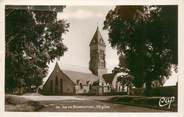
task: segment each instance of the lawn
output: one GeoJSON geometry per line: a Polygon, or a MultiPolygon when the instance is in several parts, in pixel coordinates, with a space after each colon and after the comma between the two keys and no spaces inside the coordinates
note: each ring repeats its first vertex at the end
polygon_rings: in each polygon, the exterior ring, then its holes
{"type": "Polygon", "coordinates": [[[10,111],[15,112],[13,111],[18,112],[16,111],[22,112],[20,111],[25,112],[30,112],[37,111],[43,107],[44,106],[39,103],[39,102],[26,99],[22,97],[14,95],[5,95],[5,111],[10,111]]]}

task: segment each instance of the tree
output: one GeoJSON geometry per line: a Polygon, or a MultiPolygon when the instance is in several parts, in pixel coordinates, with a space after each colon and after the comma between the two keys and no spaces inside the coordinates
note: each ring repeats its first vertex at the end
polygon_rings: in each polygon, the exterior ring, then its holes
{"type": "Polygon", "coordinates": [[[124,53],[126,61],[126,67],[130,70],[130,74],[134,76],[134,80],[133,82],[136,87],[142,87],[145,82],[146,84],[146,88],[149,89],[151,88],[151,81],[156,80],[156,79],[161,80],[169,77],[171,73],[171,69],[172,65],[178,66],[177,65],[177,24],[177,6],[118,6],[113,10],[109,11],[104,22],[104,29],[109,30],[109,41],[112,47],[117,49],[119,54],[124,53]]]}
{"type": "Polygon", "coordinates": [[[121,83],[122,87],[125,87],[123,88],[124,90],[126,86],[128,91],[127,92],[129,95],[130,91],[131,87],[132,89],[132,83],[134,78],[131,74],[129,69],[127,67],[126,59],[124,55],[121,53],[119,56],[119,63],[118,67],[114,67],[114,70],[113,68],[112,73],[115,75],[113,76],[117,75],[117,80],[121,83]]]}
{"type": "MultiPolygon", "coordinates": [[[[123,88],[124,86],[123,90],[126,86],[128,91],[127,92],[129,95],[130,93],[130,91],[132,87],[132,83],[134,78],[132,75],[131,76],[129,71],[125,66],[121,66],[122,64],[119,65],[119,66],[114,68],[112,71],[112,72],[114,76],[117,75],[117,79],[119,83],[120,82],[122,86],[123,88]]],[[[122,56],[121,54],[119,58],[120,58],[121,60],[122,56]]]]}
{"type": "Polygon", "coordinates": [[[64,7],[65,6],[10,6],[6,6],[5,15],[6,15],[5,20],[6,21],[5,26],[6,30],[5,35],[6,50],[5,61],[5,87],[6,91],[13,91],[16,87],[20,87],[23,80],[27,87],[33,86],[39,86],[42,82],[42,78],[45,77],[48,70],[48,63],[53,60],[57,57],[63,56],[64,52],[68,49],[63,43],[62,35],[66,32],[69,25],[65,20],[57,20],[57,12],[62,12],[64,7]]]}

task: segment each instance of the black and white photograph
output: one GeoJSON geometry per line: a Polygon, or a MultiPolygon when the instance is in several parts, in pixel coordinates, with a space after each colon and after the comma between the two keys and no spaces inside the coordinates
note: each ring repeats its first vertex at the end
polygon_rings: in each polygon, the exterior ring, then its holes
{"type": "Polygon", "coordinates": [[[130,112],[140,112],[169,113],[178,112],[178,81],[179,77],[178,70],[178,5],[85,5],[5,5],[5,28],[5,61],[4,69],[5,73],[4,82],[4,111],[7,112],[96,112],[119,112],[123,113],[130,112]]]}

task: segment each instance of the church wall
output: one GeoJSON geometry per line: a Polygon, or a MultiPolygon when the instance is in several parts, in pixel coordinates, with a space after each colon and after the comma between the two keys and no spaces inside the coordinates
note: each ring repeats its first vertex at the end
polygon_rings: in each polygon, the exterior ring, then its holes
{"type": "Polygon", "coordinates": [[[105,51],[105,47],[100,45],[98,45],[98,50],[102,50],[105,51]]]}
{"type": "Polygon", "coordinates": [[[58,72],[54,71],[51,75],[50,77],[44,86],[43,85],[42,93],[48,95],[63,95],[67,94],[70,95],[74,94],[74,88],[75,84],[69,79],[68,80],[67,76],[60,72],[58,72]],[[62,81],[62,85],[61,83],[62,81]]]}
{"type": "Polygon", "coordinates": [[[107,85],[103,86],[92,86],[92,90],[91,88],[90,93],[98,95],[103,95],[105,93],[110,93],[111,91],[111,87],[107,85]]]}
{"type": "Polygon", "coordinates": [[[82,88],[80,85],[76,85],[75,88],[75,93],[78,94],[82,94],[89,93],[89,86],[87,85],[82,85],[82,88]]]}
{"type": "Polygon", "coordinates": [[[110,93],[111,91],[110,86],[104,86],[103,89],[103,93],[110,93]]]}
{"type": "Polygon", "coordinates": [[[78,83],[76,81],[75,90],[75,94],[84,94],[91,93],[92,87],[92,82],[91,81],[85,82],[87,83],[81,82],[80,83],[80,79],[78,83]]]}
{"type": "Polygon", "coordinates": [[[63,75],[62,79],[63,78],[64,79],[63,84],[63,94],[74,94],[75,93],[75,89],[74,88],[75,84],[69,79],[65,76],[63,75]]]}

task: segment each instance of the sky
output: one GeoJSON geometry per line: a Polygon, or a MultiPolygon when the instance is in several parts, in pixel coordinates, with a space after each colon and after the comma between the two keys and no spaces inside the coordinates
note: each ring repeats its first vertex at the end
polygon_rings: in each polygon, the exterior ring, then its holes
{"type": "MultiPolygon", "coordinates": [[[[70,25],[69,30],[70,31],[63,35],[64,41],[63,39],[64,44],[68,47],[68,51],[65,52],[64,56],[61,57],[60,60],[57,60],[62,70],[63,69],[64,69],[76,71],[86,72],[90,73],[89,69],[90,51],[89,44],[96,30],[97,26],[98,26],[102,36],[106,44],[106,64],[108,72],[110,73],[114,67],[118,65],[118,60],[117,51],[111,47],[108,41],[108,33],[107,31],[102,29],[103,27],[103,23],[107,14],[109,10],[114,9],[114,6],[66,6],[66,7],[63,12],[59,13],[58,14],[57,18],[60,19],[65,19],[70,25]]],[[[178,75],[177,74],[173,72],[172,76],[166,81],[165,86],[174,85],[176,84],[177,79],[178,75]]],[[[56,60],[55,62],[49,64],[49,74],[50,74],[54,67],[56,60]]]]}

